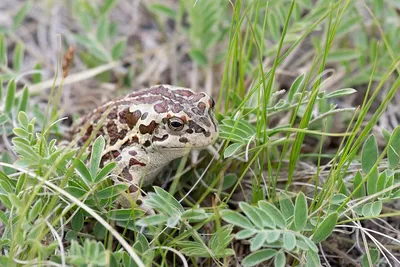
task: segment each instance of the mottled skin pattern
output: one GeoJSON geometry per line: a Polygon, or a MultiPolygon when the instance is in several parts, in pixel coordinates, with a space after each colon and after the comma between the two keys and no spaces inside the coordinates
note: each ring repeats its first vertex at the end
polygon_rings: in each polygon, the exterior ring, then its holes
{"type": "Polygon", "coordinates": [[[134,185],[151,183],[159,172],[174,159],[181,157],[189,153],[190,149],[206,147],[214,142],[218,135],[217,123],[213,113],[214,101],[204,93],[195,93],[189,89],[165,85],[158,85],[147,89],[132,93],[123,98],[109,102],[96,109],[82,120],[75,133],[82,137],[77,141],[81,147],[87,141],[98,124],[102,123],[96,136],[102,135],[106,141],[106,145],[101,163],[103,165],[111,160],[117,162],[117,167],[114,173],[119,177],[121,181],[126,181],[134,185]]]}

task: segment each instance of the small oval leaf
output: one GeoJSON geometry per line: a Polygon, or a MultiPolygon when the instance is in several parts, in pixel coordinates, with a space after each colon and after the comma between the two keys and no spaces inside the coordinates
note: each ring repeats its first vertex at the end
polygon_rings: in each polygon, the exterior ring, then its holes
{"type": "Polygon", "coordinates": [[[336,225],[338,219],[338,215],[336,212],[327,216],[321,223],[317,228],[312,237],[312,241],[316,243],[322,242],[324,240],[329,236],[330,236],[332,232],[336,225]]]}

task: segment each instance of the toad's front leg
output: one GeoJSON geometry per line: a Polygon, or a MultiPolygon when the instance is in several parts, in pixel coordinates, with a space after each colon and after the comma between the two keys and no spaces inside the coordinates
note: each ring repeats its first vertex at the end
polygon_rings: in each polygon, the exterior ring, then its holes
{"type": "Polygon", "coordinates": [[[114,172],[116,178],[114,183],[127,184],[129,187],[129,193],[122,194],[117,201],[122,207],[129,208],[135,205],[139,206],[143,210],[148,214],[154,214],[154,210],[149,207],[150,206],[145,205],[144,201],[146,197],[141,189],[146,180],[146,174],[148,171],[146,162],[148,162],[147,159],[146,154],[141,153],[141,151],[134,147],[123,149],[123,151],[120,154],[115,160],[117,162],[117,166],[114,172]]]}

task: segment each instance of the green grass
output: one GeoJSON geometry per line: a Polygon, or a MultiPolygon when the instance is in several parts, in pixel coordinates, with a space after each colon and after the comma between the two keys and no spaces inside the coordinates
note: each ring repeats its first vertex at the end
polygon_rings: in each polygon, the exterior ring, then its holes
{"type": "Polygon", "coordinates": [[[128,1],[104,0],[95,4],[88,1],[74,0],[69,3],[56,3],[70,11],[69,16],[60,18],[69,23],[59,53],[50,56],[60,63],[69,45],[77,44],[75,59],[79,66],[72,66],[67,78],[56,78],[63,70],[50,68],[47,59],[38,59],[34,52],[42,47],[26,42],[25,30],[30,16],[35,23],[38,10],[50,10],[42,1],[34,10],[31,1],[19,5],[11,24],[0,29],[0,153],[0,191],[1,211],[0,266],[226,266],[233,265],[254,266],[260,263],[270,266],[319,266],[327,262],[334,266],[346,264],[360,266],[398,265],[399,240],[392,238],[400,233],[391,224],[400,214],[393,203],[400,197],[400,127],[384,121],[399,121],[388,110],[397,107],[395,97],[400,86],[399,69],[398,4],[394,1],[373,0],[358,4],[353,1],[249,1],[179,1],[171,6],[164,3],[141,3],[142,21],[152,21],[150,29],[136,25],[141,37],[159,41],[159,48],[147,51],[129,39],[132,33],[123,24],[134,23],[127,12],[128,1]],[[173,162],[173,172],[163,174],[160,180],[175,177],[172,182],[148,188],[147,204],[157,212],[148,216],[133,203],[131,208],[114,208],[118,197],[126,192],[128,186],[112,183],[110,176],[114,163],[99,168],[100,155],[104,148],[104,138],[94,139],[91,158],[73,142],[65,142],[67,127],[62,124],[65,111],[78,110],[79,98],[72,107],[64,104],[70,86],[86,82],[94,88],[107,88],[111,84],[120,90],[112,93],[121,95],[140,85],[154,82],[156,76],[162,81],[203,90],[215,96],[221,138],[214,146],[218,153],[202,153],[196,167],[188,164],[188,158],[173,162]],[[159,70],[154,62],[165,52],[176,56],[161,57],[166,63],[166,69],[159,70]],[[48,102],[46,106],[40,105],[40,95],[46,95],[48,102]],[[50,72],[54,78],[42,79],[45,72],[50,72]],[[151,75],[146,77],[146,69],[155,67],[151,75]]]}

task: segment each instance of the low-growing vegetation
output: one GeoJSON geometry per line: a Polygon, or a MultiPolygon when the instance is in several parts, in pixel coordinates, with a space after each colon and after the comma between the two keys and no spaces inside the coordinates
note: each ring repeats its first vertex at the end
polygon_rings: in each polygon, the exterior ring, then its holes
{"type": "Polygon", "coordinates": [[[346,266],[400,266],[399,216],[400,180],[400,114],[399,110],[400,6],[396,0],[335,1],[313,0],[266,0],[208,1],[204,0],[132,1],[119,0],[23,1],[3,0],[0,6],[0,39],[0,266],[346,266]],[[120,207],[118,199],[130,191],[127,184],[113,182],[112,175],[117,163],[100,164],[105,145],[104,136],[92,137],[82,149],[70,135],[72,125],[103,102],[155,84],[171,84],[205,92],[216,99],[215,111],[219,126],[219,140],[208,149],[173,161],[152,186],[141,188],[148,194],[143,203],[155,212],[145,212],[133,200],[130,207],[120,207]]]}

